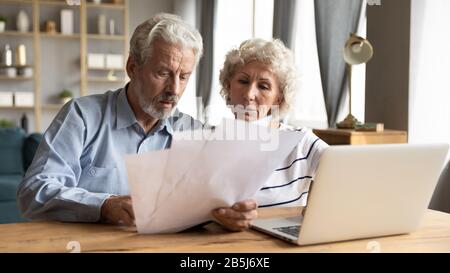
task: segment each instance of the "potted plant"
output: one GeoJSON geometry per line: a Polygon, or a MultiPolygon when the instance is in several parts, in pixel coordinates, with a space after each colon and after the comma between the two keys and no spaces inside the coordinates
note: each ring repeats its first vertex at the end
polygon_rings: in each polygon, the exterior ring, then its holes
{"type": "Polygon", "coordinates": [[[69,101],[73,98],[73,93],[69,90],[65,89],[61,91],[58,96],[63,104],[67,103],[69,101]]]}
{"type": "Polygon", "coordinates": [[[0,15],[0,33],[5,31],[6,25],[6,20],[7,22],[6,18],[0,15]]]}
{"type": "Polygon", "coordinates": [[[0,119],[0,128],[13,128],[14,126],[14,122],[13,122],[10,120],[4,119],[0,119]]]}

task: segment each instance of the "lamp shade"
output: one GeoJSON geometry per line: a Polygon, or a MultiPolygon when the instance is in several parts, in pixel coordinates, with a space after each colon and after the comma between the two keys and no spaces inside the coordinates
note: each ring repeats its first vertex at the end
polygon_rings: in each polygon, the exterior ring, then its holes
{"type": "Polygon", "coordinates": [[[344,50],[344,58],[345,62],[351,65],[356,65],[368,62],[372,58],[373,54],[373,48],[371,44],[368,40],[358,36],[352,34],[350,38],[346,42],[344,50]]]}

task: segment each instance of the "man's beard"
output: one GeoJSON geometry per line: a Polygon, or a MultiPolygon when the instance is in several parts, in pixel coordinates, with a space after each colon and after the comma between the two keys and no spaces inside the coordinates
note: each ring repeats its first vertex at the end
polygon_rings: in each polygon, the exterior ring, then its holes
{"type": "Polygon", "coordinates": [[[143,92],[139,90],[138,92],[138,101],[141,108],[145,113],[151,116],[156,119],[164,119],[168,118],[171,114],[177,103],[180,97],[176,95],[172,95],[167,92],[162,93],[154,98],[150,99],[144,96],[143,92]],[[171,109],[161,109],[159,106],[160,101],[172,102],[173,106],[171,109]]]}

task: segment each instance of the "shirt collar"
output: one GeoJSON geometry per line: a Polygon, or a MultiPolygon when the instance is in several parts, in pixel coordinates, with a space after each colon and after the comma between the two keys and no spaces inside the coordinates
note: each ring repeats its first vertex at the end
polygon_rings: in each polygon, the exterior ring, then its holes
{"type": "Polygon", "coordinates": [[[128,101],[126,93],[127,91],[128,83],[123,89],[119,91],[118,97],[116,105],[116,112],[117,114],[116,119],[116,123],[117,129],[127,128],[128,127],[136,123],[137,123],[137,121],[134,113],[128,101]]]}

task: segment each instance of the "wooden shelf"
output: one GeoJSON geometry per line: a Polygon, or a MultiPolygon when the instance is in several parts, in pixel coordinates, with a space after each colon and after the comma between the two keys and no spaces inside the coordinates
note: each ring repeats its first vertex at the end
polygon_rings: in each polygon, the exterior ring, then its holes
{"type": "Polygon", "coordinates": [[[112,9],[121,10],[125,9],[125,6],[122,4],[115,4],[107,3],[99,4],[91,3],[87,3],[86,6],[88,8],[99,8],[112,9]]]}
{"type": "Polygon", "coordinates": [[[0,36],[4,36],[3,35],[7,36],[11,36],[26,37],[31,37],[33,36],[33,32],[27,32],[11,31],[6,31],[4,32],[0,32],[0,36]]]}
{"type": "Polygon", "coordinates": [[[49,5],[62,6],[70,8],[78,8],[81,6],[79,5],[70,5],[65,2],[67,1],[55,1],[48,0],[44,1],[39,1],[39,4],[44,5],[49,5]]]}
{"type": "Polygon", "coordinates": [[[11,81],[21,81],[32,80],[35,78],[33,77],[24,77],[22,76],[10,77],[2,75],[0,75],[0,80],[11,81]]]}
{"type": "Polygon", "coordinates": [[[56,34],[41,32],[40,35],[41,37],[50,38],[67,39],[79,39],[80,37],[80,35],[78,34],[68,34],[54,33],[56,34]]]}
{"type": "Polygon", "coordinates": [[[34,2],[31,0],[0,0],[0,4],[31,4],[34,2]]]}
{"type": "Polygon", "coordinates": [[[113,40],[124,41],[126,39],[125,36],[121,35],[108,35],[92,34],[88,34],[87,37],[88,39],[105,40],[113,40]]]}
{"type": "Polygon", "coordinates": [[[0,110],[34,110],[35,107],[33,106],[0,106],[0,110]]]}
{"type": "Polygon", "coordinates": [[[112,83],[116,83],[125,82],[125,78],[121,78],[111,79],[104,77],[89,77],[88,80],[90,82],[99,82],[112,83]]]}
{"type": "MultiPolygon", "coordinates": [[[[43,103],[42,81],[48,77],[45,67],[46,60],[41,56],[46,49],[45,44],[53,39],[58,43],[71,43],[75,50],[79,45],[80,96],[89,95],[89,85],[109,87],[124,83],[128,80],[125,68],[117,69],[87,69],[87,60],[88,48],[94,46],[103,50],[105,54],[109,51],[109,44],[115,47],[122,43],[124,59],[128,55],[129,17],[129,0],[118,1],[104,0],[100,4],[96,4],[91,0],[80,0],[80,5],[70,5],[64,0],[0,0],[0,5],[7,4],[11,4],[12,7],[25,8],[30,20],[30,27],[29,32],[19,32],[12,28],[0,33],[0,39],[3,43],[23,39],[27,44],[30,40],[33,46],[32,50],[27,49],[27,54],[31,54],[34,61],[32,77],[19,76],[12,78],[5,75],[0,75],[0,89],[11,84],[31,84],[35,98],[35,107],[0,107],[0,110],[31,110],[30,113],[34,113],[34,126],[36,131],[46,130],[42,125],[42,113],[53,115],[54,111],[61,110],[62,104],[43,103]],[[45,20],[50,19],[43,15],[42,10],[54,12],[64,8],[74,10],[77,21],[74,25],[78,33],[67,35],[59,33],[48,33],[40,27],[45,20]],[[114,16],[123,18],[118,25],[116,35],[102,35],[94,33],[89,34],[89,25],[93,23],[90,16],[102,11],[112,12],[114,16]],[[79,23],[78,28],[75,26],[79,23]]],[[[17,15],[15,11],[5,9],[6,15],[0,6],[2,15],[12,17],[17,15]]],[[[59,73],[56,77],[64,76],[59,73]]]]}

